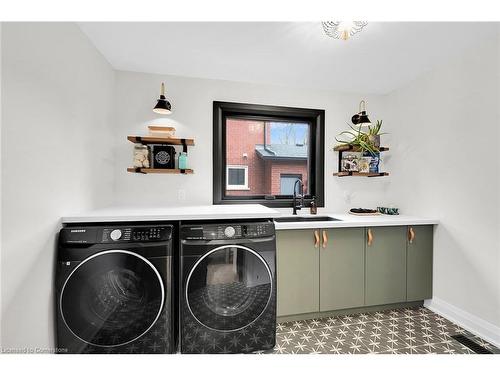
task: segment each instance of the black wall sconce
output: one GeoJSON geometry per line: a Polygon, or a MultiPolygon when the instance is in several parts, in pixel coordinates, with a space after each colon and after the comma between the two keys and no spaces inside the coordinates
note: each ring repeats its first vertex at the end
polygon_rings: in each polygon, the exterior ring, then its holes
{"type": "Polygon", "coordinates": [[[362,100],[359,105],[359,112],[356,114],[352,116],[352,120],[353,124],[361,126],[367,126],[371,125],[371,121],[369,119],[367,114],[366,113],[366,104],[364,100],[362,100]]]}
{"type": "Polygon", "coordinates": [[[156,105],[153,109],[153,112],[160,114],[166,115],[171,114],[171,106],[170,102],[166,99],[165,94],[165,90],[164,83],[162,83],[161,86],[160,98],[158,100],[156,105]]]}

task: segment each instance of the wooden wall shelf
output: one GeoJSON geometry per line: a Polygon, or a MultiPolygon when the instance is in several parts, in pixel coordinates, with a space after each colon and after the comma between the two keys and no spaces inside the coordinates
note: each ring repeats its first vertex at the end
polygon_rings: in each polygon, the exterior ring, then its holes
{"type": "Polygon", "coordinates": [[[183,170],[179,169],[165,169],[143,168],[136,168],[130,167],[132,168],[127,168],[127,171],[132,173],[153,174],[162,174],[160,173],[169,174],[192,174],[195,172],[191,169],[187,169],[183,170]]]}
{"type": "MultiPolygon", "coordinates": [[[[364,177],[378,177],[387,176],[390,174],[386,172],[370,173],[355,172],[345,171],[341,171],[342,157],[342,152],[361,152],[361,148],[351,145],[346,144],[344,145],[338,145],[334,147],[334,151],[339,152],[338,167],[339,172],[333,174],[334,176],[341,177],[357,176],[364,177]]],[[[383,147],[379,147],[379,152],[388,151],[390,147],[383,147]]]]}
{"type": "MultiPolygon", "coordinates": [[[[132,143],[145,145],[150,144],[158,144],[178,146],[182,146],[183,152],[187,153],[187,146],[194,146],[194,139],[184,138],[176,138],[172,137],[168,138],[164,137],[142,136],[127,136],[127,139],[132,143]]],[[[154,174],[192,174],[194,173],[193,169],[181,169],[143,168],[139,168],[131,167],[126,170],[131,173],[154,174]]]]}
{"type": "Polygon", "coordinates": [[[390,174],[386,172],[372,173],[350,172],[346,172],[348,171],[344,172],[333,173],[334,176],[341,177],[353,176],[368,177],[378,177],[387,176],[390,174]]]}
{"type": "Polygon", "coordinates": [[[133,143],[144,144],[158,144],[177,145],[181,145],[194,146],[194,139],[184,138],[167,138],[163,137],[141,136],[127,136],[128,140],[133,143]]]}
{"type": "MultiPolygon", "coordinates": [[[[346,151],[359,152],[362,151],[357,147],[350,145],[338,145],[334,147],[334,151],[338,151],[342,152],[346,151]]],[[[387,151],[389,150],[389,147],[382,147],[383,146],[379,147],[379,149],[380,152],[387,151]]]]}

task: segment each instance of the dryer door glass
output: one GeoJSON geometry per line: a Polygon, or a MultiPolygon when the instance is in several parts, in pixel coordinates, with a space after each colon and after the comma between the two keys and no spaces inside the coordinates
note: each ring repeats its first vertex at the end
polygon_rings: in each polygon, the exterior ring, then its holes
{"type": "Polygon", "coordinates": [[[189,310],[200,323],[209,328],[221,331],[231,331],[243,328],[257,319],[263,312],[271,299],[272,289],[272,276],[269,267],[263,258],[257,253],[249,248],[237,245],[219,247],[207,253],[196,263],[188,276],[186,290],[186,299],[189,310]]]}
{"type": "Polygon", "coordinates": [[[87,259],[78,265],[68,278],[62,290],[60,300],[61,313],[68,328],[80,339],[90,344],[101,346],[117,346],[133,341],[148,331],[158,318],[162,310],[164,302],[164,288],[160,274],[148,260],[132,252],[119,250],[113,250],[99,253],[87,259]]]}

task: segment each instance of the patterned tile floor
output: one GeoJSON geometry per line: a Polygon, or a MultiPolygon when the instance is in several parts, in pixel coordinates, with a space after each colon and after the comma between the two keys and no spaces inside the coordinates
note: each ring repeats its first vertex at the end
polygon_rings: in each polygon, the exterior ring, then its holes
{"type": "Polygon", "coordinates": [[[327,354],[362,354],[366,353],[407,354],[424,354],[428,353],[443,354],[475,354],[472,350],[461,344],[449,336],[457,334],[463,334],[494,353],[500,353],[496,347],[475,336],[442,317],[423,307],[417,308],[389,310],[380,312],[339,316],[327,318],[281,323],[277,325],[277,340],[275,348],[271,353],[278,354],[304,354],[308,353],[327,354]]]}

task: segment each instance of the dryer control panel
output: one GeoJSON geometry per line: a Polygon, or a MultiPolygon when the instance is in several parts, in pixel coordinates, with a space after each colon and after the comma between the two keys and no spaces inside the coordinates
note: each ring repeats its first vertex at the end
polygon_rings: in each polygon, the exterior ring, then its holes
{"type": "Polygon", "coordinates": [[[253,238],[268,237],[274,235],[275,231],[273,222],[256,222],[254,223],[217,224],[191,225],[181,227],[181,239],[188,240],[223,240],[249,238],[253,238]]]}

